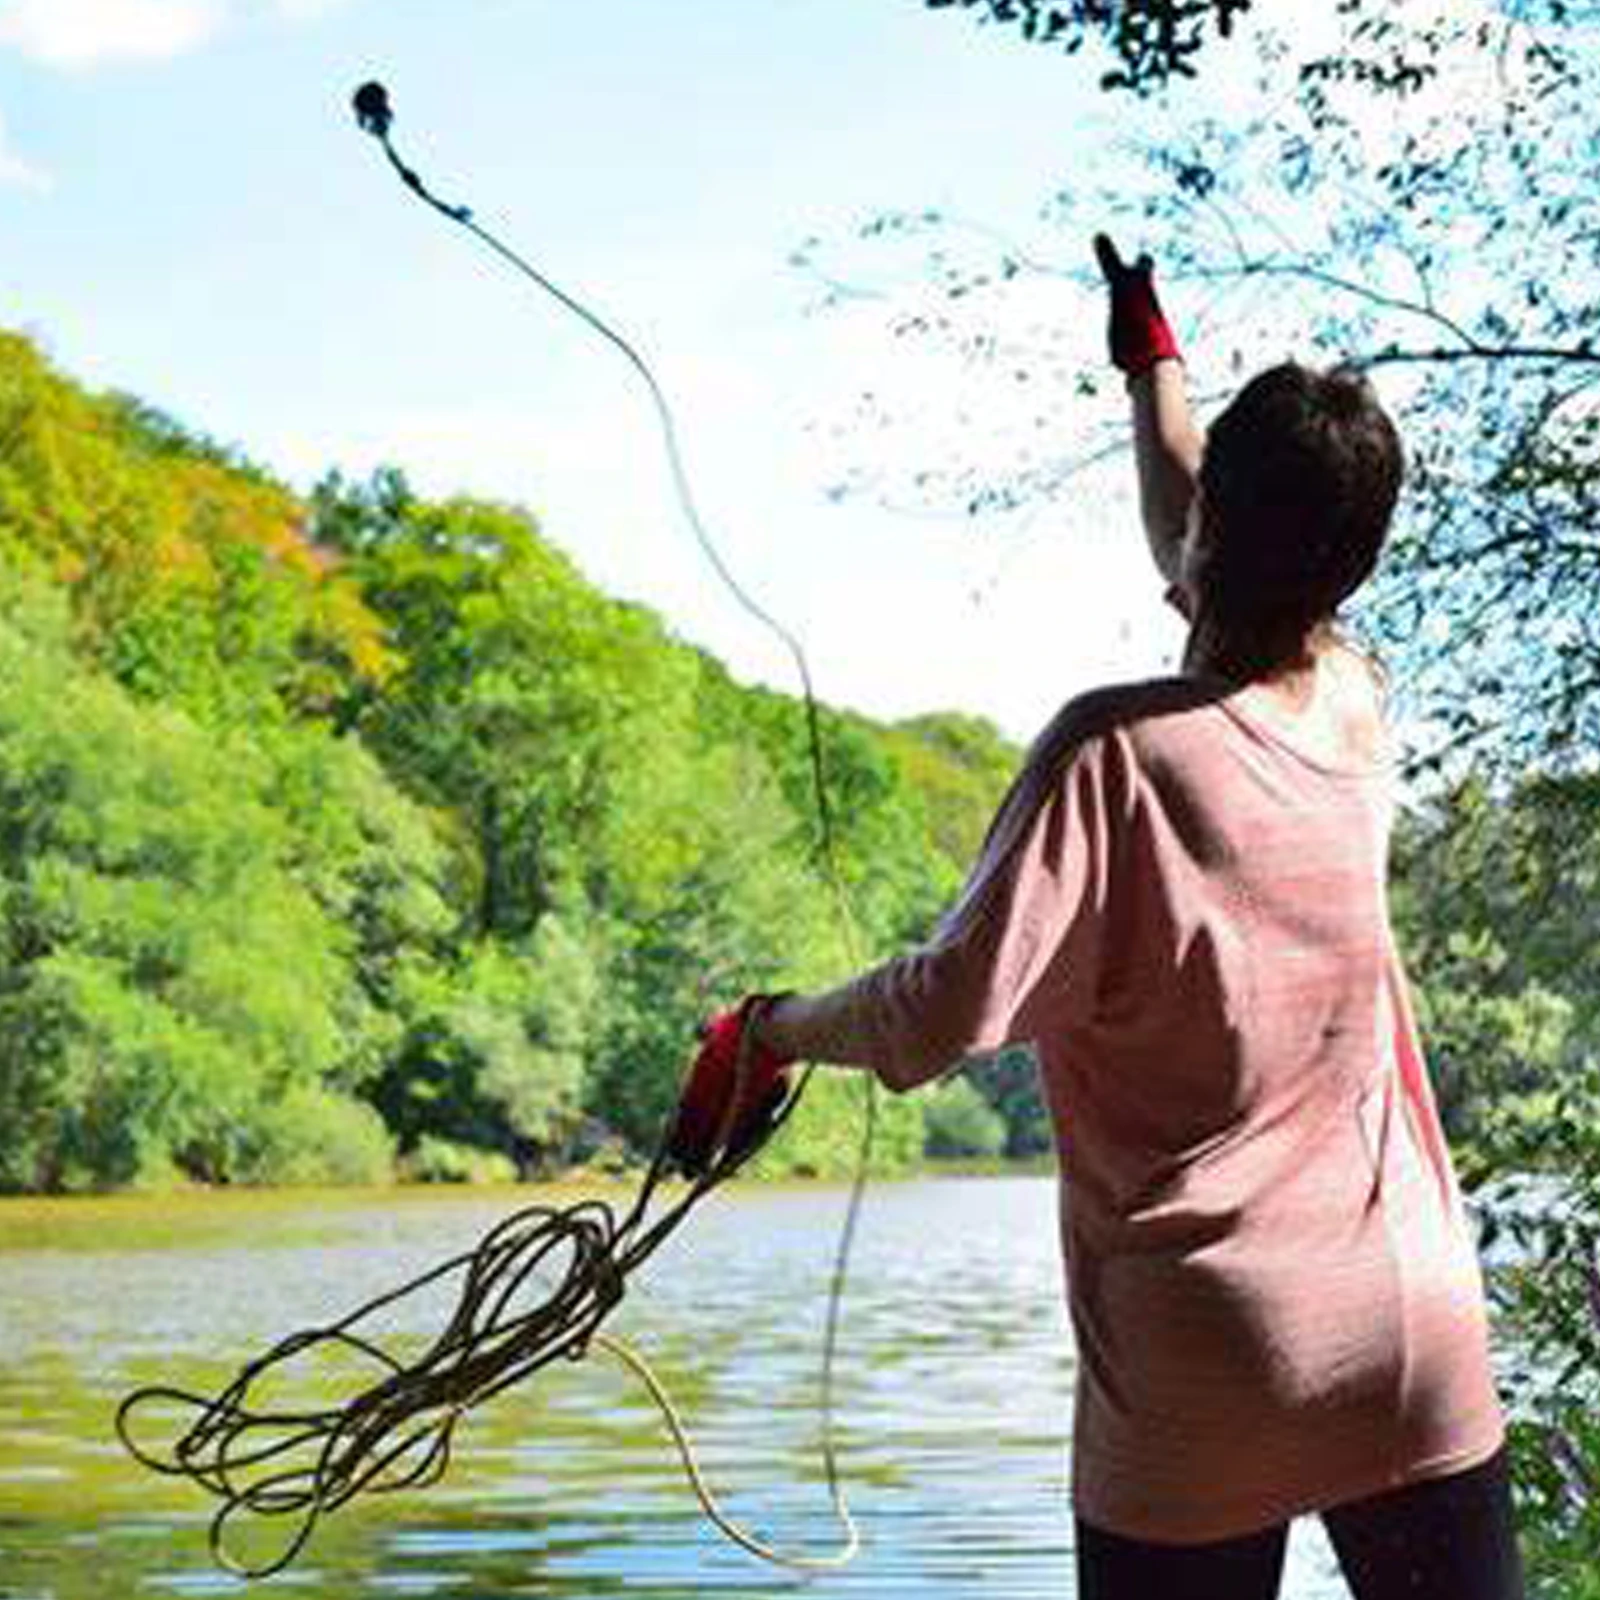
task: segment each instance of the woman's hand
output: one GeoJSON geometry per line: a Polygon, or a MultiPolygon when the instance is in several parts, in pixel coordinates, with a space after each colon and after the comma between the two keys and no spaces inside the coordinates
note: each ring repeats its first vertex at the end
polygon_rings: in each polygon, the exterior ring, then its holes
{"type": "Polygon", "coordinates": [[[1111,362],[1131,378],[1140,376],[1162,359],[1182,360],[1178,345],[1153,287],[1153,263],[1149,254],[1141,254],[1132,265],[1125,263],[1108,235],[1100,232],[1092,240],[1096,256],[1110,293],[1109,348],[1111,362]]]}
{"type": "Polygon", "coordinates": [[[737,1160],[754,1149],[768,1133],[789,1092],[790,1058],[781,1056],[758,1038],[757,1022],[773,999],[767,995],[750,995],[736,1007],[713,1016],[702,1028],[699,1048],[684,1087],[667,1144],[667,1158],[687,1176],[701,1177],[718,1165],[737,1160]]]}

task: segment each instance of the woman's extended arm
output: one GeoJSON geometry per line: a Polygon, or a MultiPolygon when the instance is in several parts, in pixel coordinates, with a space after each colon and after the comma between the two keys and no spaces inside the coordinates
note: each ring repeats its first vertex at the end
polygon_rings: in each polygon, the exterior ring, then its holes
{"type": "Polygon", "coordinates": [[[871,1067],[874,1058],[872,1034],[862,1025],[861,1013],[847,1005],[848,986],[816,995],[782,995],[765,1004],[755,1019],[756,1042],[786,1059],[819,1061],[842,1066],[871,1067]]]}

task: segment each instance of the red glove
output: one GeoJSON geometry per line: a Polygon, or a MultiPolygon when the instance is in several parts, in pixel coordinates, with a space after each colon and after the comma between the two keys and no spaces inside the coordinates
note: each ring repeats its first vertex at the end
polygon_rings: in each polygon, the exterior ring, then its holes
{"type": "Polygon", "coordinates": [[[715,1015],[703,1028],[700,1046],[683,1091],[666,1147],[667,1156],[686,1176],[701,1177],[716,1164],[734,1161],[751,1151],[767,1135],[788,1094],[790,1062],[746,1035],[754,1019],[773,996],[750,995],[737,1008],[715,1015]]]}
{"type": "Polygon", "coordinates": [[[1094,250],[1110,291],[1111,305],[1109,330],[1110,360],[1130,377],[1142,374],[1163,358],[1181,359],[1177,341],[1156,297],[1152,282],[1153,262],[1148,254],[1143,254],[1130,266],[1123,262],[1107,234],[1094,236],[1094,250]]]}

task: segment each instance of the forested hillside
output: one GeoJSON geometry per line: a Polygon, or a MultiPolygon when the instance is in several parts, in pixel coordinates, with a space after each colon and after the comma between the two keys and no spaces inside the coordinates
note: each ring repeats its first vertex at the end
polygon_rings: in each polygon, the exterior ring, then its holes
{"type": "MultiPolygon", "coordinates": [[[[821,863],[801,702],[740,684],[647,611],[600,594],[519,507],[417,498],[393,469],[363,485],[330,476],[306,502],[241,457],[127,397],[92,394],[59,373],[27,338],[0,334],[0,860],[5,957],[0,979],[0,1188],[54,1190],[166,1181],[254,1182],[526,1174],[643,1154],[656,1139],[702,1016],[745,991],[837,980],[850,966],[821,863]]],[[[826,709],[821,724],[841,862],[865,943],[881,954],[920,934],[953,891],[1017,757],[990,725],[966,716],[926,716],[894,728],[826,709]]],[[[880,1159],[902,1167],[923,1153],[926,1118],[944,1148],[996,1148],[1005,1129],[966,1085],[884,1107],[880,1159]]],[[[853,1158],[860,1082],[823,1075],[768,1160],[778,1170],[839,1171],[853,1158]]]]}

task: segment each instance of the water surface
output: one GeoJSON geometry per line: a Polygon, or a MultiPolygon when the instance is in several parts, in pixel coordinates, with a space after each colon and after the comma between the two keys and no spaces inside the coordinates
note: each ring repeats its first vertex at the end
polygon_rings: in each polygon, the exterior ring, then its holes
{"type": "MultiPolygon", "coordinates": [[[[759,1595],[798,1589],[846,1600],[1024,1600],[1073,1594],[1071,1522],[1066,1495],[1074,1360],[1061,1291],[1051,1179],[942,1178],[876,1185],[869,1193],[854,1257],[837,1387],[840,1461],[865,1546],[851,1567],[811,1579],[766,1567],[726,1543],[701,1519],[655,1407],[637,1380],[602,1355],[548,1369],[470,1418],[443,1483],[345,1509],[322,1525],[297,1564],[255,1589],[316,1600],[438,1597],[759,1595]]],[[[246,1592],[211,1563],[205,1535],[212,1503],[200,1490],[141,1471],[115,1443],[110,1414],[130,1386],[160,1380],[206,1388],[294,1328],[323,1322],[465,1247],[535,1193],[415,1190],[0,1203],[0,1600],[108,1600],[246,1592]]],[[[828,1277],[845,1199],[841,1188],[743,1186],[716,1194],[637,1276],[609,1327],[638,1345],[674,1391],[728,1511],[782,1547],[824,1555],[838,1543],[818,1453],[817,1365],[828,1277]]],[[[1287,1600],[1327,1600],[1346,1594],[1319,1523],[1296,1523],[1283,1593],[1287,1600]]],[[[422,1335],[439,1305],[404,1311],[422,1335]]]]}

